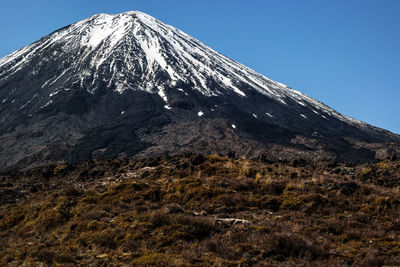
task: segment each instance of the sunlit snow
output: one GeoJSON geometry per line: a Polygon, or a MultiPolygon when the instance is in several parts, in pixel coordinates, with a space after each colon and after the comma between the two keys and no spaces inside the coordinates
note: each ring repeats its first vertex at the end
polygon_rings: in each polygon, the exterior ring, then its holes
{"type": "Polygon", "coordinates": [[[272,118],[273,117],[275,117],[273,115],[267,112],[265,114],[268,116],[272,118]]]}
{"type": "MultiPolygon", "coordinates": [[[[218,96],[228,93],[232,93],[243,98],[248,97],[246,93],[250,90],[254,90],[284,105],[294,101],[305,108],[310,108],[314,113],[319,114],[326,119],[330,116],[354,125],[364,125],[363,123],[343,115],[323,104],[281,83],[273,81],[249,68],[219,53],[192,37],[172,26],[165,24],[146,14],[136,11],[132,11],[113,15],[105,14],[98,14],[59,30],[43,38],[39,41],[18,50],[11,54],[0,59],[0,77],[9,77],[26,65],[30,64],[41,65],[46,61],[59,60],[63,65],[39,86],[50,89],[56,84],[61,90],[71,90],[70,87],[62,87],[61,83],[67,80],[94,94],[99,83],[122,94],[126,90],[142,90],[159,95],[165,103],[165,108],[170,109],[168,101],[170,90],[178,84],[192,84],[191,88],[206,96],[218,96]],[[49,52],[50,58],[37,58],[37,54],[49,52]],[[80,51],[78,56],[74,56],[73,61],[68,61],[73,51],[80,51]]],[[[30,75],[36,76],[40,69],[35,68],[30,75]]],[[[185,91],[181,88],[173,89],[188,95],[189,91],[185,91]]],[[[59,92],[50,92],[50,98],[59,92]]],[[[270,118],[273,114],[266,113],[270,118]]],[[[308,118],[302,113],[302,118],[308,118]]],[[[25,107],[28,102],[20,107],[25,107]]]]}

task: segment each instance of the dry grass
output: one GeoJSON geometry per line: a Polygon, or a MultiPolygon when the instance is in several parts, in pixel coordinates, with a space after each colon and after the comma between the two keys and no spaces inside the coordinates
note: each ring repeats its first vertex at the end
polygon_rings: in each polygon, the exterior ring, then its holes
{"type": "Polygon", "coordinates": [[[160,266],[239,266],[368,266],[395,265],[400,263],[400,162],[388,161],[349,167],[343,164],[289,164],[277,163],[269,164],[256,161],[233,159],[216,155],[207,156],[179,157],[157,160],[92,162],[65,166],[61,168],[52,166],[23,172],[11,172],[0,175],[1,186],[0,211],[0,266],[60,265],[64,266],[81,265],[101,266],[105,265],[160,266]]]}

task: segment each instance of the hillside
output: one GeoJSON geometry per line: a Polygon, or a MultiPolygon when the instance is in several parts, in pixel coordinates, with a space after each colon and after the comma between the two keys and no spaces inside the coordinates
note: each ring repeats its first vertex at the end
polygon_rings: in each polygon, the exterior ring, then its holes
{"type": "Polygon", "coordinates": [[[369,164],[354,165],[331,162],[309,163],[304,161],[280,162],[267,162],[259,160],[244,160],[213,155],[207,156],[194,155],[183,157],[153,158],[144,159],[89,161],[80,164],[54,165],[23,171],[11,171],[0,174],[0,266],[41,266],[45,265],[64,266],[215,266],[365,266],[398,265],[400,261],[400,221],[399,212],[400,160],[395,160],[369,164]]]}

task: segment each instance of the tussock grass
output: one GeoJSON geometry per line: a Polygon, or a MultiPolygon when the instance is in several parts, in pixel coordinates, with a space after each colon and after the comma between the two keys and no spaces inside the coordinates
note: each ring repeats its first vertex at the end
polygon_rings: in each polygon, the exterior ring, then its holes
{"type": "Polygon", "coordinates": [[[0,266],[37,265],[41,264],[67,266],[71,265],[114,266],[126,265],[139,266],[274,266],[278,265],[321,266],[366,266],[395,265],[400,263],[400,194],[400,161],[391,161],[353,166],[338,163],[328,164],[265,163],[254,160],[241,160],[216,155],[204,156],[178,157],[163,159],[93,161],[89,163],[46,167],[22,172],[10,172],[0,175],[1,186],[0,209],[0,266]]]}

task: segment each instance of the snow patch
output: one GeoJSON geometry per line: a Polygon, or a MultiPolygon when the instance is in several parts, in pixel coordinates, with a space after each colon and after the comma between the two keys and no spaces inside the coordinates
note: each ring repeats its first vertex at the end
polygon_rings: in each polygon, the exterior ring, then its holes
{"type": "Polygon", "coordinates": [[[300,116],[306,119],[307,119],[307,116],[303,114],[300,114],[300,116]]]}
{"type": "Polygon", "coordinates": [[[59,91],[55,91],[55,92],[49,94],[49,97],[53,97],[55,95],[59,93],[59,91]]]}
{"type": "Polygon", "coordinates": [[[36,93],[33,97],[20,107],[19,110],[23,109],[33,101],[38,95],[38,93],[36,93]]]}
{"type": "Polygon", "coordinates": [[[287,105],[287,104],[283,99],[279,98],[277,100],[282,103],[282,104],[287,105]]]}
{"type": "Polygon", "coordinates": [[[92,48],[95,48],[101,44],[104,40],[109,40],[109,48],[113,47],[124,37],[131,19],[127,16],[122,15],[118,17],[111,15],[103,14],[92,16],[92,22],[86,27],[80,28],[81,43],[82,45],[89,46],[92,48]]]}
{"type": "Polygon", "coordinates": [[[168,104],[168,99],[164,91],[164,88],[162,87],[160,87],[158,93],[161,98],[168,104]]]}
{"type": "Polygon", "coordinates": [[[40,109],[42,109],[48,106],[53,103],[53,100],[49,100],[46,104],[40,107],[40,109]]]}
{"type": "Polygon", "coordinates": [[[270,117],[273,118],[274,116],[267,112],[265,114],[270,117]]]}

